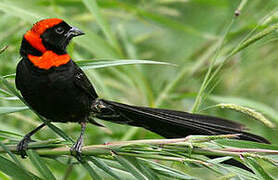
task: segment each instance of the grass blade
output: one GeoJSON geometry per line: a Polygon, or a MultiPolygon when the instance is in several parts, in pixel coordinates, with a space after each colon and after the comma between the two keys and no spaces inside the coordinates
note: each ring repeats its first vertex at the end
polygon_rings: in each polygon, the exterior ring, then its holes
{"type": "Polygon", "coordinates": [[[176,77],[167,84],[158,96],[158,97],[155,102],[155,105],[159,107],[160,106],[162,105],[166,98],[167,97],[169,97],[169,94],[179,85],[182,80],[191,78],[194,73],[195,73],[205,65],[208,59],[210,59],[210,58],[216,50],[221,42],[219,39],[218,41],[214,42],[209,48],[202,48],[202,50],[204,49],[205,53],[204,53],[197,58],[195,63],[192,66],[188,67],[188,64],[183,65],[183,66],[177,74],[176,77]]]}
{"type": "MultiPolygon", "coordinates": [[[[93,69],[109,67],[125,65],[144,64],[164,65],[172,66],[176,66],[177,65],[165,62],[148,60],[127,59],[126,59],[93,59],[89,60],[82,60],[74,61],[83,69],[93,69]]],[[[8,74],[10,75],[6,75],[5,77],[15,77],[15,74],[8,74]]],[[[4,89],[3,92],[5,92],[4,89]]],[[[2,93],[1,89],[0,90],[2,93]]],[[[7,91],[6,93],[8,93],[7,91]]]]}
{"type": "Polygon", "coordinates": [[[50,128],[57,134],[64,139],[69,142],[74,143],[74,140],[70,137],[63,131],[59,128],[46,120],[44,120],[44,118],[40,116],[40,119],[50,128]]]}
{"type": "Polygon", "coordinates": [[[4,12],[25,20],[29,21],[30,22],[35,22],[40,16],[36,13],[31,12],[33,11],[29,11],[21,7],[18,7],[11,3],[6,1],[5,2],[1,1],[3,2],[0,2],[0,10],[4,12]]]}
{"type": "Polygon", "coordinates": [[[46,164],[35,151],[31,150],[28,150],[27,153],[30,159],[34,166],[40,173],[44,178],[45,179],[49,180],[53,180],[57,179],[55,177],[49,169],[46,164]]]}
{"type": "Polygon", "coordinates": [[[0,96],[0,100],[1,99],[9,101],[15,101],[20,99],[15,96],[11,97],[6,97],[0,96]]]}
{"type": "Polygon", "coordinates": [[[244,158],[244,161],[247,162],[250,166],[250,167],[260,179],[265,180],[275,180],[260,166],[254,158],[246,157],[248,158],[244,158]]]}
{"type": "Polygon", "coordinates": [[[97,180],[102,180],[102,179],[96,172],[89,164],[88,162],[81,162],[81,163],[83,166],[88,172],[92,178],[92,179],[97,180]]]}
{"type": "Polygon", "coordinates": [[[9,46],[4,46],[4,47],[0,49],[0,54],[2,54],[8,47],[9,46]]]}
{"type": "Polygon", "coordinates": [[[131,157],[129,157],[127,158],[129,162],[130,162],[142,172],[142,174],[143,174],[150,180],[159,180],[159,177],[154,173],[152,169],[149,168],[148,164],[143,161],[141,161],[137,158],[131,157]]]}
{"type": "Polygon", "coordinates": [[[84,69],[89,69],[94,68],[92,69],[99,68],[109,67],[116,66],[125,65],[142,64],[149,64],[166,65],[172,65],[172,66],[174,65],[166,62],[163,62],[147,60],[134,60],[116,59],[115,60],[111,59],[103,60],[105,59],[100,60],[96,59],[94,60],[84,60],[76,61],[77,64],[84,69]]]}
{"type": "Polygon", "coordinates": [[[119,2],[116,2],[119,7],[123,7],[126,10],[134,14],[135,14],[141,18],[142,17],[159,25],[169,29],[174,30],[181,32],[186,33],[200,37],[208,39],[214,38],[213,36],[204,32],[201,32],[193,27],[180,22],[161,15],[159,14],[155,14],[154,12],[148,11],[144,9],[140,8],[138,8],[130,3],[124,3],[117,1],[119,2]]]}
{"type": "Polygon", "coordinates": [[[0,131],[0,135],[2,135],[2,134],[6,136],[13,137],[19,137],[17,138],[21,137],[19,138],[23,137],[19,134],[12,132],[1,130],[0,131]]]}
{"type": "Polygon", "coordinates": [[[2,172],[0,172],[0,179],[3,180],[10,180],[11,178],[7,176],[7,175],[2,172]]]}
{"type": "Polygon", "coordinates": [[[0,115],[12,113],[17,112],[23,111],[29,109],[27,106],[22,106],[24,107],[0,107],[0,115]]]}
{"type": "Polygon", "coordinates": [[[96,0],[83,0],[83,2],[87,8],[88,8],[91,13],[96,19],[97,22],[100,26],[106,37],[106,38],[113,47],[118,50],[119,53],[120,48],[118,42],[117,43],[116,39],[111,32],[108,24],[102,16],[102,15],[99,10],[99,8],[97,4],[96,0]]]}
{"type": "Polygon", "coordinates": [[[14,87],[11,83],[9,83],[6,79],[1,76],[0,77],[1,83],[3,83],[3,84],[7,89],[9,92],[10,93],[18,97],[21,101],[25,103],[24,99],[23,98],[14,87]]]}
{"type": "Polygon", "coordinates": [[[4,95],[10,96],[14,95],[10,93],[5,90],[0,88],[0,93],[4,95]]]}
{"type": "MultiPolygon", "coordinates": [[[[229,167],[225,167],[225,169],[226,169],[230,172],[236,175],[235,178],[235,179],[244,180],[259,180],[257,176],[255,174],[245,170],[238,168],[229,167]]],[[[230,178],[228,179],[230,180],[230,178]]]]}
{"type": "Polygon", "coordinates": [[[0,145],[8,154],[14,161],[14,162],[26,172],[23,166],[13,153],[1,142],[0,141],[0,145]]]}
{"type": "Polygon", "coordinates": [[[148,178],[144,175],[131,163],[125,158],[122,156],[121,156],[114,154],[114,158],[124,167],[125,167],[127,171],[134,175],[134,177],[135,177],[139,180],[147,180],[148,178]]]}
{"type": "MultiPolygon", "coordinates": [[[[193,106],[191,112],[194,113],[198,111],[204,98],[204,93],[206,89],[211,81],[211,78],[214,65],[216,61],[219,56],[220,52],[223,47],[224,42],[227,36],[227,35],[231,29],[234,23],[234,20],[232,20],[229,24],[225,30],[224,34],[222,35],[220,43],[218,49],[217,49],[213,58],[211,62],[208,70],[205,76],[201,86],[199,90],[193,106]]],[[[221,62],[223,63],[219,65],[219,68],[221,68],[224,62],[221,62]]]]}
{"type": "Polygon", "coordinates": [[[9,160],[1,156],[0,157],[0,170],[11,177],[13,177],[15,179],[25,180],[36,179],[41,179],[36,176],[30,173],[31,172],[27,173],[21,168],[16,164],[9,160]]]}
{"type": "Polygon", "coordinates": [[[87,158],[98,167],[113,177],[118,180],[121,180],[121,178],[116,174],[114,172],[106,163],[100,160],[99,159],[92,156],[87,158]]]}
{"type": "Polygon", "coordinates": [[[149,164],[151,168],[155,173],[171,178],[175,178],[187,180],[195,180],[198,179],[194,177],[186,174],[182,172],[177,170],[163,165],[149,160],[143,159],[140,160],[144,161],[149,164]]]}
{"type": "MultiPolygon", "coordinates": [[[[249,46],[268,35],[274,32],[278,29],[278,24],[275,24],[271,26],[256,34],[247,40],[240,44],[232,50],[232,52],[227,55],[224,59],[222,63],[218,66],[214,72],[213,73],[211,68],[215,65],[214,64],[215,61],[218,57],[218,53],[216,53],[216,55],[211,64],[209,70],[208,70],[202,85],[198,93],[196,100],[192,109],[193,114],[195,112],[196,112],[201,104],[201,99],[202,101],[203,95],[205,90],[224,65],[228,60],[231,57],[249,46]]],[[[230,30],[230,28],[234,21],[232,21],[232,22],[227,30],[228,30],[223,37],[223,41],[230,30]]],[[[222,43],[220,47],[221,49],[222,45],[222,43]]]]}
{"type": "Polygon", "coordinates": [[[263,38],[271,33],[275,32],[278,28],[278,23],[273,25],[272,25],[266,28],[262,31],[258,33],[251,37],[247,40],[242,43],[237,47],[233,50],[230,56],[234,55],[246,48],[248,47],[259,40],[263,38]]]}
{"type": "Polygon", "coordinates": [[[222,145],[227,146],[241,148],[250,148],[265,149],[274,150],[278,150],[278,146],[270,144],[257,143],[257,142],[246,141],[233,139],[228,139],[222,140],[224,139],[219,139],[214,141],[222,145]]]}

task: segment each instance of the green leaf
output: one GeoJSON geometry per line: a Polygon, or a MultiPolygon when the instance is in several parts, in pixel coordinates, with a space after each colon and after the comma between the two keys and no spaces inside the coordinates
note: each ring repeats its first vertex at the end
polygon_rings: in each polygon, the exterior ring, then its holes
{"type": "Polygon", "coordinates": [[[101,161],[102,161],[109,166],[112,170],[116,172],[117,175],[121,177],[121,179],[134,179],[134,176],[127,171],[126,170],[123,166],[121,166],[118,162],[113,160],[101,159],[101,161]]]}
{"type": "Polygon", "coordinates": [[[15,137],[20,137],[21,139],[22,135],[16,133],[3,130],[0,130],[0,134],[1,134],[12,137],[17,136],[15,137]]]}
{"type": "Polygon", "coordinates": [[[203,81],[201,86],[199,90],[193,106],[191,112],[194,113],[198,111],[200,106],[201,105],[203,100],[205,97],[205,91],[212,80],[220,70],[223,66],[225,62],[228,59],[226,59],[220,63],[218,67],[213,72],[213,69],[215,65],[216,60],[217,60],[224,45],[227,35],[231,30],[234,23],[234,20],[232,19],[225,29],[225,30],[219,41],[220,41],[215,53],[210,62],[210,64],[203,81]]]}
{"type": "Polygon", "coordinates": [[[23,166],[13,153],[1,142],[0,141],[0,145],[8,154],[14,161],[14,162],[26,172],[26,171],[23,166]]]}
{"type": "Polygon", "coordinates": [[[16,75],[16,73],[12,73],[14,74],[9,74],[2,77],[4,78],[14,78],[16,75]]]}
{"type": "Polygon", "coordinates": [[[149,64],[166,65],[172,65],[172,66],[174,65],[169,63],[156,61],[146,60],[134,60],[116,59],[105,59],[107,60],[101,59],[93,59],[91,60],[84,60],[76,61],[77,64],[84,69],[99,68],[109,67],[123,65],[141,64],[149,64]]]}
{"type": "Polygon", "coordinates": [[[1,93],[5,95],[12,96],[12,94],[3,89],[0,88],[0,93],[1,93]]]}
{"type": "MultiPolygon", "coordinates": [[[[80,60],[74,61],[83,69],[92,69],[110,67],[124,65],[144,64],[165,65],[171,66],[175,66],[177,65],[165,62],[148,60],[144,60],[128,59],[92,59],[90,60],[80,60]]],[[[8,74],[10,75],[6,75],[3,77],[15,77],[15,74],[8,74]]],[[[0,90],[1,92],[1,88],[0,90]]]]}
{"type": "Polygon", "coordinates": [[[2,54],[8,47],[9,46],[4,46],[4,47],[0,49],[0,54],[2,54]]]}
{"type": "Polygon", "coordinates": [[[275,24],[270,26],[266,28],[260,32],[254,35],[242,43],[239,44],[238,47],[235,48],[231,54],[233,55],[241,51],[251,45],[263,38],[271,33],[275,32],[278,28],[278,23],[275,24]]]}
{"type": "Polygon", "coordinates": [[[267,144],[254,142],[241,140],[229,139],[221,139],[217,140],[213,140],[219,144],[226,146],[241,148],[250,148],[265,149],[274,150],[278,150],[278,146],[273,145],[271,144],[267,144]]]}
{"type": "Polygon", "coordinates": [[[178,21],[164,16],[160,14],[157,14],[152,11],[148,11],[142,8],[138,8],[138,7],[133,5],[133,4],[116,1],[115,3],[117,3],[119,7],[122,7],[128,11],[133,13],[140,17],[140,16],[153,22],[159,25],[165,27],[163,28],[168,28],[172,30],[176,30],[177,31],[186,33],[200,37],[209,39],[213,38],[213,36],[204,32],[201,32],[197,29],[196,29],[192,26],[187,25],[178,21]]]}
{"type": "Polygon", "coordinates": [[[98,175],[94,169],[90,166],[88,162],[81,162],[81,163],[83,166],[88,172],[92,178],[92,179],[97,180],[102,180],[101,176],[98,175]]]}
{"type": "Polygon", "coordinates": [[[47,120],[44,120],[44,118],[37,114],[43,122],[57,134],[61,137],[67,141],[74,143],[74,140],[70,137],[63,131],[59,128],[51,123],[47,120]]]}
{"type": "Polygon", "coordinates": [[[102,16],[102,15],[99,10],[98,4],[97,4],[96,0],[83,0],[83,2],[85,5],[96,19],[97,23],[99,24],[106,37],[106,38],[112,46],[119,50],[119,46],[118,43],[113,35],[110,30],[109,24],[106,21],[102,16]]]}
{"type": "Polygon", "coordinates": [[[135,177],[139,180],[147,180],[148,178],[137,169],[135,166],[122,156],[116,155],[116,153],[113,157],[129,172],[135,176],[133,177],[135,177]]]}
{"type": "Polygon", "coordinates": [[[11,93],[13,95],[17,96],[21,101],[25,103],[24,99],[23,98],[19,93],[14,87],[11,83],[9,83],[6,79],[1,76],[0,77],[1,83],[6,87],[10,94],[11,93]]]}
{"type": "MultiPolygon", "coordinates": [[[[85,36],[79,38],[78,41],[73,41],[77,44],[81,47],[82,47],[94,55],[99,58],[107,57],[108,58],[118,58],[120,57],[116,51],[105,41],[100,37],[92,31],[82,26],[77,23],[73,22],[71,23],[83,30],[86,34],[85,36]]],[[[67,19],[64,19],[68,22],[72,22],[71,21],[67,21],[67,19]]]]}
{"type": "Polygon", "coordinates": [[[21,7],[20,6],[18,7],[11,3],[11,1],[7,2],[8,1],[4,1],[0,2],[0,10],[4,12],[12,15],[22,19],[26,20],[30,22],[35,22],[39,16],[39,15],[21,7]]]}
{"type": "Polygon", "coordinates": [[[230,166],[226,166],[225,169],[232,173],[238,175],[235,177],[238,177],[238,179],[243,180],[258,180],[258,177],[253,173],[249,171],[244,170],[240,168],[230,166]]]}
{"type": "Polygon", "coordinates": [[[88,159],[89,160],[93,163],[98,167],[110,175],[116,179],[121,180],[121,178],[116,174],[115,173],[106,163],[100,160],[99,159],[92,156],[91,157],[87,157],[88,159]]]}
{"type": "Polygon", "coordinates": [[[194,177],[172,168],[166,166],[149,160],[143,159],[140,160],[144,161],[149,164],[149,165],[155,173],[171,178],[175,178],[187,180],[195,180],[199,178],[194,177]]]}
{"type": "Polygon", "coordinates": [[[11,177],[15,179],[26,180],[37,179],[41,179],[29,172],[27,173],[20,167],[16,164],[9,160],[1,156],[0,157],[0,170],[11,177]]]}
{"type": "Polygon", "coordinates": [[[3,180],[10,180],[11,178],[7,176],[7,175],[0,171],[0,179],[3,180]]]}
{"type": "Polygon", "coordinates": [[[138,9],[138,13],[144,17],[151,20],[152,21],[167,28],[171,28],[179,31],[197,36],[208,39],[210,39],[215,38],[211,35],[203,32],[201,32],[196,29],[192,27],[171,19],[167,17],[164,17],[160,15],[155,14],[152,12],[145,11],[140,9],[139,11],[138,9]]]}
{"type": "Polygon", "coordinates": [[[49,169],[46,164],[35,151],[31,150],[28,150],[27,153],[31,161],[34,166],[40,173],[44,178],[45,179],[50,180],[54,180],[56,179],[52,173],[49,169]]]}
{"type": "Polygon", "coordinates": [[[0,107],[0,115],[12,113],[17,112],[23,111],[29,109],[27,106],[22,106],[24,107],[0,107]]]}
{"type": "Polygon", "coordinates": [[[136,167],[150,180],[159,180],[159,178],[154,172],[148,165],[148,164],[143,161],[142,162],[139,158],[131,157],[127,157],[128,161],[130,162],[136,167]]]}
{"type": "Polygon", "coordinates": [[[258,164],[255,158],[245,157],[244,160],[246,162],[250,165],[250,167],[260,179],[265,180],[274,180],[262,167],[258,164]]]}
{"type": "Polygon", "coordinates": [[[19,98],[15,96],[11,97],[6,97],[0,96],[0,99],[11,101],[15,101],[20,99],[19,98]]]}
{"type": "Polygon", "coordinates": [[[221,163],[230,159],[232,159],[232,157],[226,156],[225,157],[221,157],[208,160],[207,162],[212,163],[221,163]]]}

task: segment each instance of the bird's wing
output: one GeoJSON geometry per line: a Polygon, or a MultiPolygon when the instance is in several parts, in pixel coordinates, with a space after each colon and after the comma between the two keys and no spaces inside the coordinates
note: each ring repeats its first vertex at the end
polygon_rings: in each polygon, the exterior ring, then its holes
{"type": "Polygon", "coordinates": [[[76,65],[74,77],[74,82],[76,86],[80,88],[86,93],[94,99],[96,99],[98,96],[93,86],[83,71],[76,65]]]}

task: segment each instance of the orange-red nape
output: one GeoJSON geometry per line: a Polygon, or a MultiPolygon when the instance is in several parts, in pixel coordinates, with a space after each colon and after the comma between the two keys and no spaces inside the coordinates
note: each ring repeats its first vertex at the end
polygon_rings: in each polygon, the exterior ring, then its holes
{"type": "Polygon", "coordinates": [[[53,18],[49,19],[45,19],[40,21],[33,25],[33,26],[30,30],[25,33],[24,38],[29,42],[31,46],[38,50],[44,54],[42,56],[38,56],[28,55],[29,60],[37,67],[43,69],[49,69],[54,66],[57,67],[61,65],[65,64],[70,61],[70,57],[68,54],[60,55],[57,54],[51,51],[48,51],[45,47],[42,42],[41,35],[48,29],[62,22],[63,22],[63,20],[56,18],[53,18]]]}

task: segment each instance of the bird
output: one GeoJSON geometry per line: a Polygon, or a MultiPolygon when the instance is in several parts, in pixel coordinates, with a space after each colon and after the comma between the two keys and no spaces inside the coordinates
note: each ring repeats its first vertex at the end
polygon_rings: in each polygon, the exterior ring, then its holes
{"type": "MultiPolygon", "coordinates": [[[[95,121],[96,118],[102,120],[120,124],[141,127],[158,134],[166,138],[178,138],[185,137],[189,135],[209,135],[232,134],[239,134],[238,139],[264,143],[269,143],[269,141],[262,137],[245,131],[244,125],[228,120],[222,118],[179,111],[166,109],[145,107],[125,104],[100,98],[92,84],[80,67],[72,60],[66,49],[68,45],[74,37],[86,34],[76,27],[70,25],[63,20],[58,18],[51,18],[47,19],[43,19],[34,24],[23,36],[20,49],[20,53],[21,59],[17,65],[15,83],[23,98],[30,108],[51,122],[56,122],[63,123],[72,122],[79,123],[81,127],[80,135],[77,140],[69,150],[78,157],[82,154],[82,149],[85,130],[88,123],[103,126],[95,121]]],[[[42,124],[24,136],[17,146],[17,151],[23,158],[27,156],[25,152],[31,139],[30,137],[46,125],[42,124]]]]}

